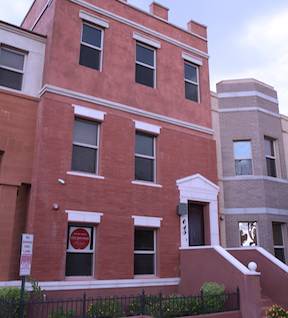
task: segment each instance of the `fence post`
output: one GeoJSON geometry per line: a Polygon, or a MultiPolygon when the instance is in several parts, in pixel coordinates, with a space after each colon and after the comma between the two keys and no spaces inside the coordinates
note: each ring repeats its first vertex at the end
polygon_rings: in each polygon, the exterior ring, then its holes
{"type": "Polygon", "coordinates": [[[162,300],[162,292],[160,292],[159,297],[159,310],[160,318],[164,317],[163,316],[162,300]]]}
{"type": "Polygon", "coordinates": [[[240,307],[240,290],[238,286],[237,288],[237,308],[239,311],[240,307]]]}
{"type": "Polygon", "coordinates": [[[86,318],[86,293],[85,291],[83,295],[82,306],[82,318],[86,318]]]}
{"type": "Polygon", "coordinates": [[[141,310],[141,314],[144,315],[145,315],[145,292],[143,288],[142,293],[140,296],[141,310]]]}

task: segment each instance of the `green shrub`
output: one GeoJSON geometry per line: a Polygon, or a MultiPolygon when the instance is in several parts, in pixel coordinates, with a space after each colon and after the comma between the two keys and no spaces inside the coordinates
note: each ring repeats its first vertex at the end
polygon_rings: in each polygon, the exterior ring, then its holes
{"type": "Polygon", "coordinates": [[[288,318],[288,312],[286,311],[281,307],[277,305],[273,305],[267,310],[266,314],[268,318],[288,318]]]}
{"type": "Polygon", "coordinates": [[[113,299],[100,299],[93,303],[93,304],[89,306],[88,311],[88,317],[91,318],[110,318],[123,317],[124,313],[123,312],[122,307],[120,302],[112,298],[113,299]]]}
{"type": "Polygon", "coordinates": [[[75,312],[72,310],[65,311],[62,307],[61,309],[57,309],[57,311],[54,311],[48,315],[48,318],[73,318],[75,316],[75,312]]]}
{"type": "Polygon", "coordinates": [[[203,297],[203,311],[206,312],[219,312],[223,310],[226,298],[225,293],[224,295],[225,289],[224,285],[219,284],[214,282],[205,282],[201,288],[201,293],[203,297]]]}
{"type": "MultiPolygon", "coordinates": [[[[18,318],[20,305],[19,306],[20,300],[20,289],[15,287],[2,287],[4,288],[0,288],[0,317],[18,318]]],[[[24,294],[24,301],[28,301],[29,295],[26,291],[24,294]]]]}

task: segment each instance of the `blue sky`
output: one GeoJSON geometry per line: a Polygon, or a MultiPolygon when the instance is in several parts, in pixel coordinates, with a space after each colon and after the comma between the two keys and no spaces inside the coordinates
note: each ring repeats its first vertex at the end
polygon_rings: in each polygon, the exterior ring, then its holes
{"type": "MultiPolygon", "coordinates": [[[[173,23],[186,28],[186,22],[192,19],[198,21],[208,26],[210,65],[210,75],[211,89],[215,90],[215,82],[225,79],[253,77],[272,85],[278,92],[280,112],[288,114],[288,0],[282,0],[166,0],[156,0],[160,3],[170,8],[169,20],[173,23]]],[[[0,19],[13,23],[19,24],[33,0],[0,0],[0,19]]],[[[148,11],[151,0],[127,0],[132,4],[148,11]]]]}

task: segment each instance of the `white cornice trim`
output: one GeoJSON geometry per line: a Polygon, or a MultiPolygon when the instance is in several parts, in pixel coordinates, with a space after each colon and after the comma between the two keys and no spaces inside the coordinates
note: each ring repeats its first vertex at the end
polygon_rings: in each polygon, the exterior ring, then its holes
{"type": "Polygon", "coordinates": [[[34,33],[28,32],[24,29],[20,29],[17,27],[3,23],[0,22],[0,29],[10,32],[11,32],[18,35],[31,39],[35,41],[40,42],[45,44],[46,42],[46,37],[43,37],[34,33]]]}
{"type": "Polygon", "coordinates": [[[68,215],[68,222],[74,222],[89,223],[93,223],[98,224],[101,222],[101,218],[103,215],[103,213],[95,212],[81,211],[69,210],[65,210],[65,211],[68,215]]]}
{"type": "Polygon", "coordinates": [[[286,179],[277,178],[266,176],[253,176],[249,175],[251,176],[236,176],[224,177],[223,176],[222,181],[251,181],[258,180],[265,181],[269,181],[281,183],[288,184],[288,180],[286,179]]]}
{"type": "Polygon", "coordinates": [[[91,103],[100,105],[106,107],[130,113],[152,119],[161,121],[170,124],[201,132],[206,134],[213,135],[214,132],[213,129],[191,123],[170,117],[151,112],[146,111],[138,108],[115,102],[93,96],[70,90],[58,87],[52,85],[46,84],[41,90],[39,94],[41,96],[47,92],[56,94],[62,96],[64,96],[91,103]]]}
{"type": "Polygon", "coordinates": [[[269,101],[273,103],[278,104],[278,99],[268,95],[262,93],[258,91],[241,91],[237,92],[228,92],[218,93],[218,98],[225,98],[244,97],[259,97],[269,101]]]}
{"type": "Polygon", "coordinates": [[[210,57],[207,53],[197,49],[177,40],[156,31],[146,27],[131,20],[129,20],[104,9],[96,6],[83,0],[68,0],[71,2],[84,7],[93,11],[120,22],[133,27],[134,28],[153,36],[165,41],[169,43],[177,46],[196,54],[206,58],[210,57]]]}
{"type": "Polygon", "coordinates": [[[135,32],[133,32],[133,39],[136,39],[134,40],[139,41],[153,47],[158,49],[161,48],[161,43],[153,39],[149,38],[147,38],[147,37],[135,32]]]}
{"type": "Polygon", "coordinates": [[[133,215],[132,217],[134,221],[134,226],[150,227],[155,228],[160,228],[161,224],[161,222],[163,219],[164,218],[156,217],[138,216],[133,215]]]}
{"type": "Polygon", "coordinates": [[[259,107],[243,107],[239,108],[231,108],[219,109],[218,112],[221,113],[241,112],[247,112],[256,111],[264,113],[277,118],[281,118],[281,115],[278,113],[266,110],[266,109],[259,107]]]}
{"type": "MultiPolygon", "coordinates": [[[[100,280],[68,281],[57,281],[39,282],[39,286],[46,291],[70,290],[89,289],[126,288],[148,287],[152,287],[159,286],[159,287],[166,286],[177,286],[180,282],[180,278],[176,277],[177,278],[160,278],[130,279],[108,280],[100,280]]],[[[0,282],[0,287],[21,287],[21,281],[4,281],[0,282]]],[[[28,291],[32,290],[31,283],[27,283],[27,289],[28,291]]]]}
{"type": "Polygon", "coordinates": [[[273,215],[284,216],[288,217],[288,209],[281,209],[265,207],[251,207],[246,208],[225,208],[224,210],[224,214],[227,215],[234,215],[239,214],[243,215],[252,214],[268,214],[273,215]]]}
{"type": "Polygon", "coordinates": [[[234,251],[249,250],[255,250],[257,251],[273,263],[278,267],[282,269],[284,272],[288,273],[288,266],[286,265],[278,259],[273,255],[263,248],[261,247],[241,247],[237,248],[226,248],[227,251],[231,251],[236,250],[234,251]]]}
{"type": "Polygon", "coordinates": [[[197,65],[202,66],[203,64],[202,60],[199,60],[199,59],[184,52],[182,52],[182,58],[185,60],[197,65]]]}
{"type": "Polygon", "coordinates": [[[109,28],[109,22],[98,17],[82,10],[80,10],[79,15],[80,18],[85,21],[90,22],[97,25],[102,27],[105,28],[109,28]]]}

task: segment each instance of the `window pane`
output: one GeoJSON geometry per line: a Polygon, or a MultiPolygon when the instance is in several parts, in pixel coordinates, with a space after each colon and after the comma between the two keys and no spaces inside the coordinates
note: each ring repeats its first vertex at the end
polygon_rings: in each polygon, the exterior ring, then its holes
{"type": "Polygon", "coordinates": [[[274,156],[274,141],[272,139],[268,138],[265,137],[264,141],[265,147],[265,155],[272,156],[274,156]]]}
{"type": "Polygon", "coordinates": [[[76,118],[74,124],[74,142],[84,143],[86,144],[93,145],[97,146],[98,130],[98,124],[95,122],[87,120],[76,118]]]}
{"type": "Polygon", "coordinates": [[[135,229],[134,246],[134,250],[141,251],[154,251],[154,230],[139,229],[135,229]]]}
{"type": "Polygon", "coordinates": [[[135,149],[135,153],[150,156],[154,156],[154,137],[149,135],[137,132],[136,135],[135,149]]]}
{"type": "Polygon", "coordinates": [[[284,248],[274,248],[274,253],[275,257],[279,259],[281,261],[285,263],[285,259],[284,248]]]}
{"type": "Polygon", "coordinates": [[[242,160],[235,160],[235,169],[236,175],[252,175],[252,160],[250,159],[244,159],[242,160]]]}
{"type": "Polygon", "coordinates": [[[21,90],[22,86],[22,81],[23,75],[15,72],[3,69],[0,68],[0,86],[4,86],[10,88],[18,90],[21,90]]]}
{"type": "Polygon", "coordinates": [[[148,159],[135,157],[135,180],[140,180],[152,182],[154,181],[154,160],[152,159],[148,159]]]}
{"type": "Polygon", "coordinates": [[[80,59],[79,63],[84,66],[85,66],[98,70],[100,69],[100,58],[101,52],[96,49],[91,48],[84,45],[81,45],[80,52],[80,59]]]}
{"type": "Polygon", "coordinates": [[[185,63],[184,65],[185,75],[185,79],[192,81],[196,83],[198,83],[197,72],[197,67],[191,64],[185,63]]]}
{"type": "Polygon", "coordinates": [[[91,276],[92,274],[92,260],[93,254],[87,253],[67,253],[66,256],[66,276],[91,276]]]}
{"type": "Polygon", "coordinates": [[[24,60],[24,56],[25,55],[21,54],[4,49],[6,48],[1,48],[0,55],[0,64],[5,66],[14,68],[22,71],[23,70],[24,60]]]}
{"type": "Polygon", "coordinates": [[[240,222],[239,225],[240,238],[241,246],[256,246],[257,244],[257,222],[240,222]]]}
{"type": "Polygon", "coordinates": [[[282,224],[280,223],[274,223],[273,221],[272,225],[273,231],[273,237],[274,245],[282,246],[283,245],[282,228],[282,224]]]}
{"type": "Polygon", "coordinates": [[[198,85],[196,85],[191,83],[185,82],[185,97],[190,100],[197,102],[198,102],[198,85]]]}
{"type": "Polygon", "coordinates": [[[136,46],[136,58],[137,62],[141,62],[151,66],[154,66],[154,55],[155,51],[152,49],[147,48],[142,46],[138,44],[136,46]]]}
{"type": "Polygon", "coordinates": [[[146,67],[136,64],[136,82],[153,88],[154,86],[154,70],[146,67]]]}
{"type": "Polygon", "coordinates": [[[82,41],[94,46],[101,48],[101,43],[102,31],[85,24],[83,24],[83,30],[82,37],[82,41]]]}
{"type": "Polygon", "coordinates": [[[152,254],[134,254],[134,273],[135,275],[154,274],[154,255],[152,254]]]}
{"type": "Polygon", "coordinates": [[[276,164],[275,159],[266,158],[267,174],[268,176],[275,177],[277,176],[276,171],[276,164]]]}
{"type": "Polygon", "coordinates": [[[96,166],[97,150],[95,149],[73,145],[72,164],[72,170],[75,171],[80,171],[90,173],[96,173],[96,166]]]}
{"type": "Polygon", "coordinates": [[[234,149],[234,158],[237,159],[250,159],[252,158],[251,149],[251,142],[249,141],[234,141],[233,145],[234,149]]]}

